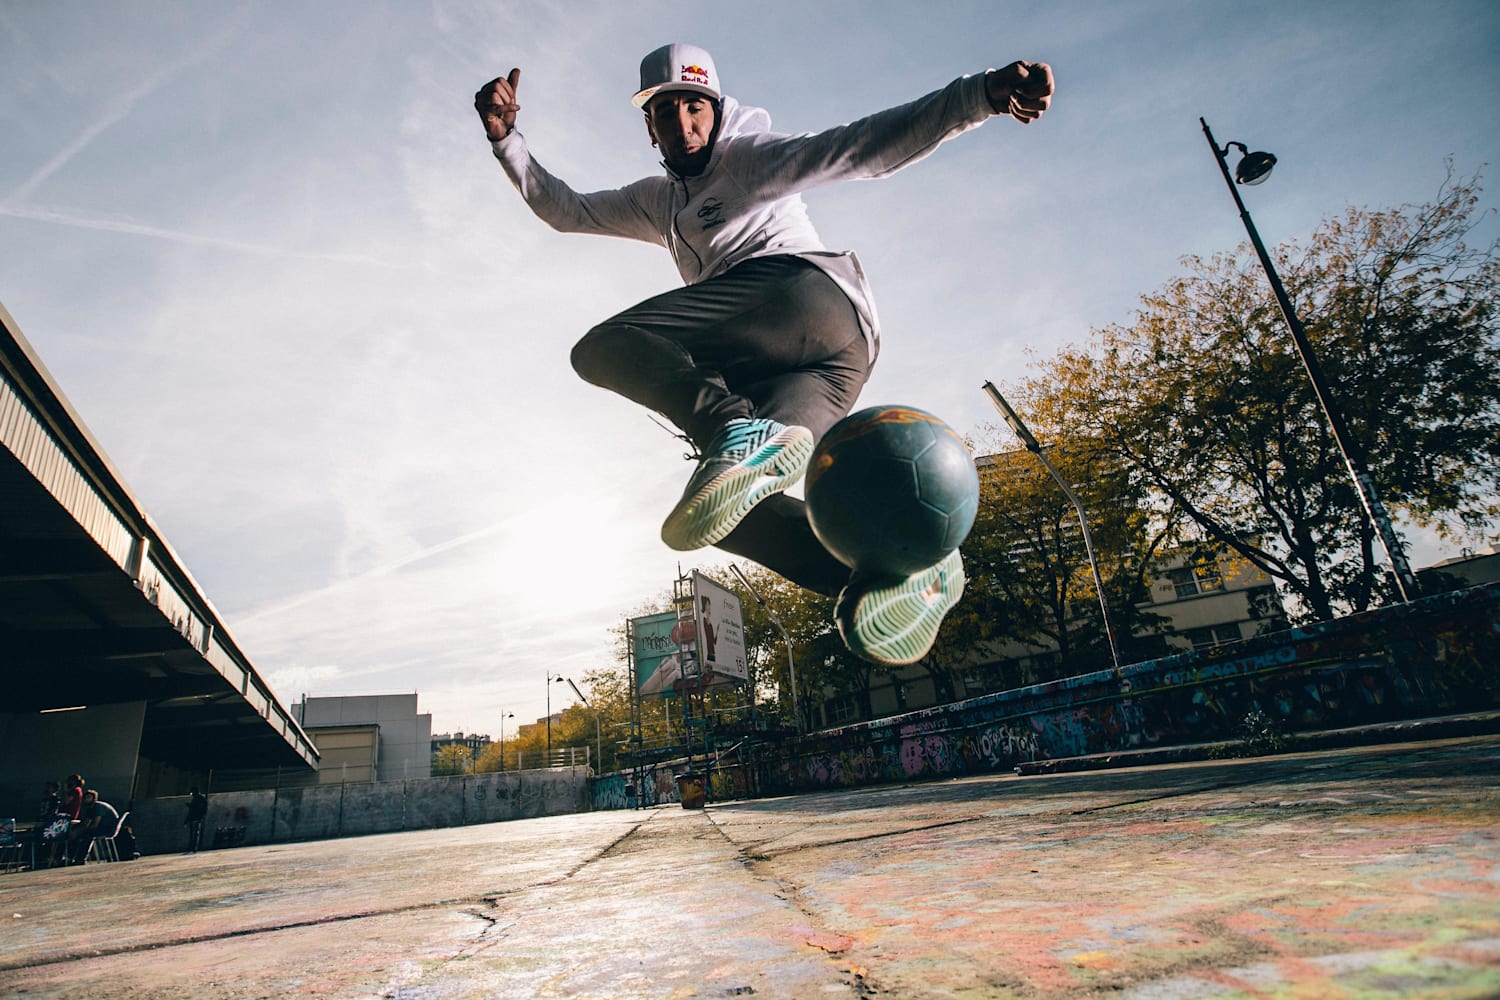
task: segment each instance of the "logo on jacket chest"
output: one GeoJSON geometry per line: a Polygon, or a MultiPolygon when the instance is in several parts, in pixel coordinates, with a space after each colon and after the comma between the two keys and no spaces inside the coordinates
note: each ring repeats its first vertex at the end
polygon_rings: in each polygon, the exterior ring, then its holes
{"type": "Polygon", "coordinates": [[[704,200],[697,210],[696,214],[701,224],[701,230],[706,231],[722,225],[728,221],[724,214],[726,206],[717,198],[711,197],[704,200]]]}

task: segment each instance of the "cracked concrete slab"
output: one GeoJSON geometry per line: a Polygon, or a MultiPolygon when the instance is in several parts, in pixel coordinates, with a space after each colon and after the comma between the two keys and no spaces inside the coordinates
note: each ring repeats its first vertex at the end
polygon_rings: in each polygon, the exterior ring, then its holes
{"type": "Polygon", "coordinates": [[[391,997],[1005,997],[1500,996],[1500,737],[1480,738],[1275,757],[1027,777],[991,776],[708,806],[592,813],[481,826],[221,851],[0,877],[0,994],[33,997],[391,997]]]}

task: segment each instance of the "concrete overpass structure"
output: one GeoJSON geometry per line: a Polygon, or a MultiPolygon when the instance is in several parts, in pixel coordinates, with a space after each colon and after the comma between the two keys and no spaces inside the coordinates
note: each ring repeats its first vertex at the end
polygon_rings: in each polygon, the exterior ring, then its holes
{"type": "Polygon", "coordinates": [[[44,780],[78,771],[109,800],[121,805],[136,795],[178,794],[213,770],[256,768],[315,769],[318,751],[230,635],[218,613],[116,470],[8,312],[0,305],[0,686],[0,815],[32,816],[44,780]]]}

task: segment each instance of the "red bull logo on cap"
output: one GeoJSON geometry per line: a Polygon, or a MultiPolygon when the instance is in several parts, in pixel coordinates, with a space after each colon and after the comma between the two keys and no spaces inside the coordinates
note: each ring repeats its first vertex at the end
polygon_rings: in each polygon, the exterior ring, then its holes
{"type": "Polygon", "coordinates": [[[708,71],[697,65],[686,65],[681,68],[680,81],[699,84],[706,86],[710,83],[708,71]]]}

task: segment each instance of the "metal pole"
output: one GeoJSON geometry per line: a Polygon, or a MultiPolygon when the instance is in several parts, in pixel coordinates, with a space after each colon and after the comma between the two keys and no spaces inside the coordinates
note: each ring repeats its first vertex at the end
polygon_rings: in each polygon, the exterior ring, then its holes
{"type": "Polygon", "coordinates": [[[798,736],[803,735],[804,727],[799,705],[792,645],[787,633],[775,612],[767,603],[735,563],[731,563],[730,568],[756,601],[764,610],[781,635],[787,648],[790,686],[794,713],[794,729],[798,736]]]}
{"type": "Polygon", "coordinates": [[[983,387],[1002,416],[1026,448],[1038,458],[1060,487],[1077,511],[1087,555],[1098,595],[1105,632],[1115,669],[1118,674],[1122,665],[1116,636],[1110,620],[1105,592],[1092,542],[1085,511],[1079,499],[1044,454],[1039,443],[991,381],[985,381],[983,387]]]}
{"type": "Polygon", "coordinates": [[[580,701],[596,718],[596,772],[602,768],[602,728],[599,713],[595,711],[570,678],[563,678],[568,684],[580,701]]]}
{"type": "Polygon", "coordinates": [[[551,766],[552,747],[551,740],[550,686],[553,679],[549,671],[547,675],[546,686],[546,706],[547,710],[546,721],[546,747],[547,755],[544,764],[544,768],[551,766]]]}
{"type": "Polygon", "coordinates": [[[509,717],[513,717],[513,713],[509,716],[502,710],[500,717],[500,732],[499,745],[500,771],[503,772],[506,770],[504,754],[504,727],[505,719],[509,717]]]}
{"type": "Polygon", "coordinates": [[[1275,267],[1232,180],[1227,164],[1228,145],[1220,149],[1206,121],[1200,117],[1200,123],[1264,270],[1268,278],[1297,350],[1354,484],[1365,514],[1374,527],[1391,564],[1402,600],[1408,603],[1418,595],[1418,584],[1406,559],[1401,542],[1378,495],[1362,449],[1350,430],[1334,399],[1302,325],[1286,292],[1275,267]]]}

